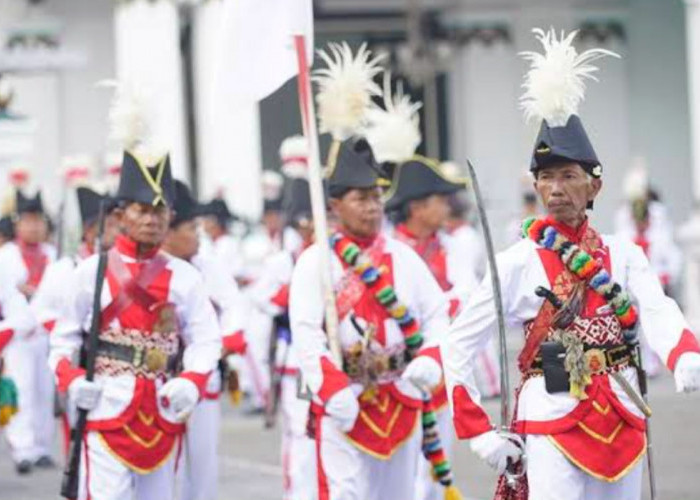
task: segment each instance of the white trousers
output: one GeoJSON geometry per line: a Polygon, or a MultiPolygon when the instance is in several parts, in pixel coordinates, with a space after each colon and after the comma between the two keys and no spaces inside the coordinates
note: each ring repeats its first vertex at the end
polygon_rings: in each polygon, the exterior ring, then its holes
{"type": "MultiPolygon", "coordinates": [[[[416,477],[415,487],[416,489],[415,500],[442,500],[444,497],[444,487],[438,482],[433,479],[432,472],[432,466],[419,449],[418,460],[418,473],[416,477]]],[[[452,459],[452,447],[454,439],[454,433],[451,416],[448,408],[446,406],[436,414],[441,443],[448,459],[452,459]]]]}
{"type": "Polygon", "coordinates": [[[129,469],[108,450],[95,432],[88,432],[87,437],[87,447],[83,446],[83,452],[81,458],[79,500],[158,500],[173,499],[175,491],[175,458],[177,450],[177,444],[170,457],[159,469],[147,474],[139,474],[129,469]]]}
{"type": "Polygon", "coordinates": [[[297,397],[297,377],[292,375],[284,375],[281,382],[281,399],[280,404],[282,428],[282,457],[284,489],[283,500],[317,500],[316,448],[314,440],[308,436],[306,430],[310,403],[297,397]]]}
{"type": "Polygon", "coordinates": [[[221,415],[220,400],[203,399],[198,404],[188,420],[181,459],[178,469],[178,474],[182,479],[181,500],[217,500],[218,468],[218,446],[221,415]]]}
{"type": "Polygon", "coordinates": [[[237,360],[236,365],[239,369],[240,383],[242,390],[250,395],[252,405],[257,408],[264,408],[270,387],[269,364],[269,346],[272,324],[270,316],[263,313],[256,308],[251,308],[247,326],[245,330],[248,347],[246,353],[237,360]]]}
{"type": "Polygon", "coordinates": [[[39,328],[31,337],[10,343],[4,353],[6,375],[12,378],[17,386],[19,411],[10,421],[6,429],[6,437],[12,451],[12,457],[15,462],[26,460],[33,461],[44,455],[51,455],[56,424],[53,413],[54,407],[54,385],[52,375],[47,363],[48,353],[48,335],[39,328]]]}
{"type": "Polygon", "coordinates": [[[320,430],[319,455],[319,500],[413,500],[415,492],[414,478],[417,471],[417,457],[420,453],[421,435],[419,423],[411,436],[395,453],[389,460],[380,460],[360,450],[351,444],[343,433],[337,429],[336,424],[328,417],[322,417],[319,422],[320,430]]]}
{"type": "Polygon", "coordinates": [[[528,468],[529,500],[641,500],[643,469],[643,460],[636,464],[629,473],[616,482],[612,483],[599,480],[589,475],[571,463],[551,442],[547,436],[527,435],[526,450],[528,457],[528,468]]]}

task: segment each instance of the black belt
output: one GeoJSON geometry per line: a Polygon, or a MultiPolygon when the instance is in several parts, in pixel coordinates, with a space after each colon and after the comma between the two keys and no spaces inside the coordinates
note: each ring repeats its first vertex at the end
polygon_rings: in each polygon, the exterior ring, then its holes
{"type": "MultiPolygon", "coordinates": [[[[632,354],[632,352],[629,346],[624,344],[584,344],[584,354],[588,352],[600,351],[606,362],[606,368],[611,368],[630,361],[632,354]]],[[[542,357],[538,354],[528,371],[536,370],[541,372],[542,368],[542,357]]]]}
{"type": "Polygon", "coordinates": [[[147,348],[139,346],[131,346],[119,344],[99,339],[97,349],[97,356],[105,357],[114,360],[125,362],[137,369],[144,369],[150,372],[157,373],[165,373],[172,374],[176,372],[179,364],[179,353],[169,355],[162,350],[157,348],[147,348]]]}

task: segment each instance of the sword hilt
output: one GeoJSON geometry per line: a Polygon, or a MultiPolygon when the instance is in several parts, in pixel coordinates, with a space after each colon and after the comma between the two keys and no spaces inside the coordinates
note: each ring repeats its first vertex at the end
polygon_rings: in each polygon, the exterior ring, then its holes
{"type": "Polygon", "coordinates": [[[543,298],[548,301],[558,310],[563,307],[563,302],[550,290],[542,286],[538,286],[535,290],[535,294],[539,297],[543,298]]]}

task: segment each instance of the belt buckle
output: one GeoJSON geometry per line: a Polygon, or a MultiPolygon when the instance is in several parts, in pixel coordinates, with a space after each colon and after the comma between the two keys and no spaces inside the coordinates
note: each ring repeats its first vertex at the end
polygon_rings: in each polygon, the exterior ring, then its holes
{"type": "Polygon", "coordinates": [[[595,349],[590,349],[584,353],[585,362],[591,374],[600,374],[605,372],[607,368],[607,358],[604,351],[602,349],[594,348],[595,349]]]}
{"type": "Polygon", "coordinates": [[[145,364],[148,370],[152,372],[162,371],[166,366],[167,362],[167,356],[164,352],[159,349],[152,348],[146,349],[145,356],[145,364]]]}
{"type": "Polygon", "coordinates": [[[144,359],[144,348],[140,346],[135,346],[133,347],[134,351],[134,355],[133,356],[132,363],[135,368],[139,368],[143,363],[144,359]]]}

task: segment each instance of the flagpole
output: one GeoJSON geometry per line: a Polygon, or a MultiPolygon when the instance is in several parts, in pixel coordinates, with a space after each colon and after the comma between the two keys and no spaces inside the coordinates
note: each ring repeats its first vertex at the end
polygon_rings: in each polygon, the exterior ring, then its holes
{"type": "Polygon", "coordinates": [[[325,316],[325,327],[332,356],[339,366],[342,366],[342,357],[338,333],[338,317],[332,281],[329,239],[321,171],[320,156],[314,103],[312,97],[310,77],[306,49],[305,35],[294,35],[294,41],[299,69],[298,76],[299,99],[304,133],[309,145],[309,162],[308,169],[309,185],[316,242],[319,249],[325,316]]]}

